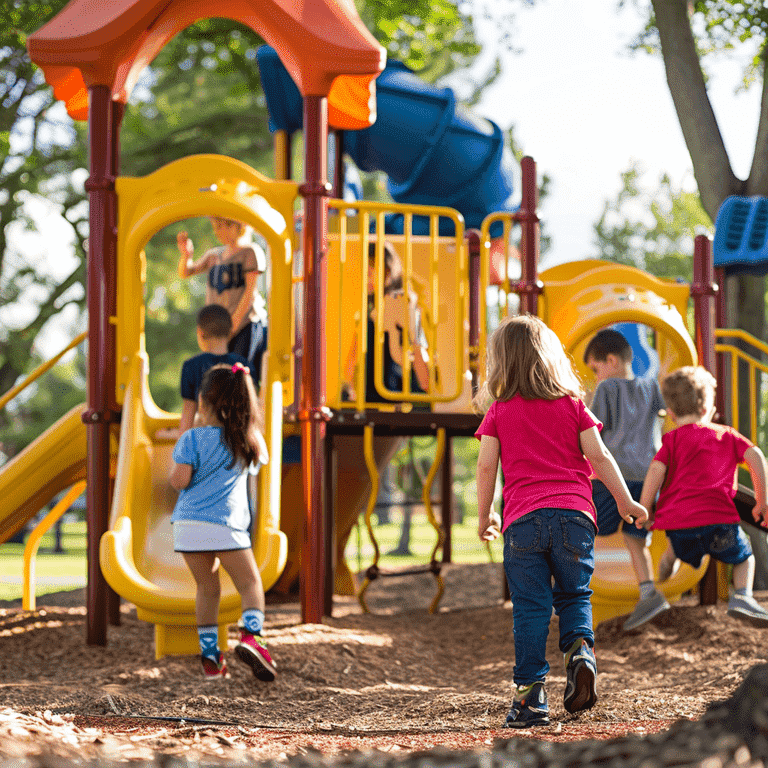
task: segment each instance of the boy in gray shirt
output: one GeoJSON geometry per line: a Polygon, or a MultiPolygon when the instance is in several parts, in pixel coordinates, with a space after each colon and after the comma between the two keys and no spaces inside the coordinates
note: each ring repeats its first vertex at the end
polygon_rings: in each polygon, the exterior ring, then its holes
{"type": "MultiPolygon", "coordinates": [[[[584,361],[595,374],[597,385],[591,405],[592,412],[603,424],[602,439],[619,466],[633,499],[639,500],[647,470],[661,443],[661,425],[659,415],[664,409],[664,403],[657,380],[650,378],[635,378],[632,369],[633,352],[629,343],[619,331],[607,329],[598,332],[589,342],[584,353],[584,361]]],[[[671,607],[664,596],[654,585],[652,560],[649,549],[651,533],[626,523],[621,518],[612,495],[600,480],[594,479],[593,484],[593,501],[596,507],[599,536],[616,533],[622,523],[622,533],[639,584],[640,600],[623,626],[625,630],[634,629],[671,607]]]]}

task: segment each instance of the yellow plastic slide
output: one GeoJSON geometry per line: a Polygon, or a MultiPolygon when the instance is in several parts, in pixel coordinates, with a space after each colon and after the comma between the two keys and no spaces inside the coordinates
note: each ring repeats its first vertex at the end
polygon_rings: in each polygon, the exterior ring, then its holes
{"type": "MultiPolygon", "coordinates": [[[[85,405],[79,405],[72,409],[0,470],[0,542],[6,541],[19,530],[59,493],[77,482],[86,479],[86,428],[82,420],[85,405]]],[[[117,439],[111,442],[112,456],[116,457],[117,439]]]]}
{"type": "MultiPolygon", "coordinates": [[[[100,559],[104,576],[112,588],[125,599],[136,605],[138,618],[155,624],[155,649],[157,658],[170,654],[196,654],[200,650],[195,618],[195,584],[180,554],[174,553],[170,517],[177,495],[168,481],[179,416],[160,410],[152,400],[146,381],[147,355],[141,351],[134,356],[124,402],[115,488],[109,530],[101,539],[100,559]]],[[[271,456],[279,458],[264,469],[260,476],[260,513],[254,529],[254,551],[265,589],[273,585],[285,565],[287,546],[285,535],[279,530],[280,432],[282,417],[282,402],[277,398],[278,408],[268,415],[267,436],[271,456]],[[277,446],[271,441],[277,423],[277,446]]],[[[219,621],[220,641],[225,648],[227,627],[240,617],[240,598],[228,576],[222,570],[222,594],[219,621]]]]}

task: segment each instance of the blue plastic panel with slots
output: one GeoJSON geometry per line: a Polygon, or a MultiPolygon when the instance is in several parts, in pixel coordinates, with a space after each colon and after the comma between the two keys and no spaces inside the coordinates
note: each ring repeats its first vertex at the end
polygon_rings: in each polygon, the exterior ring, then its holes
{"type": "Polygon", "coordinates": [[[726,199],[718,212],[713,246],[714,266],[725,268],[727,274],[747,273],[752,274],[766,274],[768,270],[768,197],[743,197],[733,196],[726,199]]]}

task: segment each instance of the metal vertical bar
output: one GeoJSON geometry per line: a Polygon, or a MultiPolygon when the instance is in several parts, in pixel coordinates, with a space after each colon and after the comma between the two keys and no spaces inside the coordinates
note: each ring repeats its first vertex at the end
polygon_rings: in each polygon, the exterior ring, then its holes
{"type": "Polygon", "coordinates": [[[697,235],[694,242],[693,279],[691,286],[691,293],[694,304],[694,318],[696,346],[700,364],[712,373],[716,374],[714,346],[715,312],[715,302],[714,298],[717,292],[717,286],[714,282],[714,271],[710,239],[705,235],[697,235]]]}
{"type": "Polygon", "coordinates": [[[469,230],[465,236],[467,241],[469,257],[469,325],[468,335],[469,339],[469,366],[472,379],[472,395],[476,394],[479,384],[479,356],[480,310],[481,303],[480,294],[480,234],[475,230],[469,230]]]}
{"type": "MultiPolygon", "coordinates": [[[[718,287],[713,282],[714,272],[710,239],[705,235],[697,235],[694,242],[693,277],[691,292],[694,304],[694,327],[696,346],[700,364],[712,373],[716,374],[714,346],[715,310],[715,295],[718,287]]],[[[699,594],[701,605],[715,605],[718,599],[717,568],[716,562],[712,559],[700,583],[699,594]]]]}
{"type": "Polygon", "coordinates": [[[325,577],[324,548],[330,545],[326,538],[324,511],[324,443],[328,415],[325,405],[325,301],[327,262],[327,199],[331,190],[327,178],[327,100],[326,96],[304,95],[305,183],[299,188],[304,200],[303,250],[304,266],[304,326],[300,408],[298,416],[301,423],[305,522],[301,564],[301,588],[302,620],[306,623],[318,623],[322,620],[325,577]]]}
{"type": "Polygon", "coordinates": [[[89,195],[89,216],[90,224],[88,244],[87,289],[89,329],[87,408],[83,416],[87,434],[87,488],[86,493],[87,515],[87,644],[105,646],[107,642],[107,585],[100,568],[99,557],[100,541],[108,526],[110,467],[110,425],[114,417],[109,405],[114,396],[109,390],[109,370],[114,371],[114,347],[109,359],[109,258],[114,252],[114,236],[109,221],[115,205],[114,178],[111,173],[113,124],[110,86],[93,84],[90,88],[89,132],[90,175],[85,187],[89,195]]]}
{"type": "Polygon", "coordinates": [[[452,553],[453,496],[452,483],[453,455],[451,433],[446,433],[444,452],[442,461],[441,490],[441,507],[442,525],[444,533],[442,558],[442,562],[451,563],[452,553]]]}
{"type": "MultiPolygon", "coordinates": [[[[117,196],[116,192],[109,196],[110,211],[109,215],[110,249],[105,265],[107,277],[107,309],[109,320],[106,331],[107,358],[110,362],[106,371],[109,396],[109,409],[119,418],[121,409],[117,402],[116,381],[116,354],[117,344],[116,335],[117,331],[115,323],[117,312],[117,231],[118,223],[117,196]]],[[[110,156],[110,175],[115,178],[119,175],[120,165],[120,129],[125,111],[125,105],[121,102],[110,99],[111,115],[110,156]]],[[[120,626],[121,622],[120,606],[121,602],[120,597],[110,586],[106,584],[108,623],[113,626],[120,626]]],[[[108,495],[111,503],[114,489],[114,480],[110,479],[108,495]]]]}
{"type": "Polygon", "coordinates": [[[520,213],[522,226],[521,249],[521,279],[518,285],[517,291],[520,296],[520,312],[536,315],[537,311],[538,296],[541,291],[541,285],[538,280],[539,238],[539,219],[537,213],[538,191],[536,183],[536,168],[535,161],[530,157],[524,157],[521,162],[522,180],[522,200],[520,213]]]}

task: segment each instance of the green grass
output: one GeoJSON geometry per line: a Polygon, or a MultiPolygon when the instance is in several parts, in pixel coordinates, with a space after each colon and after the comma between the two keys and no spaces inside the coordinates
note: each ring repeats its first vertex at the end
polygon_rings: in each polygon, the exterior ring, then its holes
{"type": "MultiPolygon", "coordinates": [[[[412,556],[393,556],[388,554],[398,545],[400,539],[402,515],[393,513],[391,523],[380,525],[374,524],[374,532],[381,554],[379,565],[384,568],[404,567],[428,563],[437,538],[435,530],[429,523],[424,512],[420,511],[413,514],[409,546],[412,556]]],[[[480,542],[477,533],[477,515],[465,514],[462,524],[454,523],[452,530],[451,560],[456,563],[501,562],[503,555],[501,538],[491,543],[490,549],[480,542]]],[[[356,571],[364,570],[372,563],[374,551],[364,520],[364,516],[360,516],[358,529],[353,530],[345,552],[347,562],[351,570],[356,571]]],[[[440,560],[442,556],[439,551],[437,556],[440,560]]]]}
{"type": "MultiPolygon", "coordinates": [[[[86,546],[86,526],[84,522],[73,522],[62,525],[62,543],[65,553],[53,553],[55,541],[52,529],[42,539],[38,551],[35,570],[37,581],[35,592],[37,596],[81,587],[87,575],[86,546]],[[55,579],[55,583],[46,583],[46,579],[55,579]]],[[[398,546],[401,530],[401,515],[394,509],[391,523],[373,526],[381,554],[379,565],[385,569],[427,564],[436,541],[436,532],[429,523],[424,512],[419,509],[413,515],[410,539],[411,556],[392,556],[387,554],[398,546]]],[[[502,561],[502,545],[500,539],[492,543],[489,549],[478,540],[476,514],[465,514],[463,523],[452,526],[452,561],[458,563],[502,561]]],[[[18,600],[22,598],[23,557],[24,545],[6,542],[0,545],[0,601],[18,600]],[[10,583],[11,579],[20,583],[10,583]]],[[[347,564],[354,571],[365,570],[373,561],[373,548],[361,514],[359,529],[353,530],[346,551],[347,564]]]]}
{"type": "MultiPolygon", "coordinates": [[[[54,592],[80,588],[87,574],[86,547],[86,526],[84,522],[75,522],[62,524],[62,544],[65,553],[54,553],[55,540],[53,529],[46,534],[41,540],[35,564],[36,584],[35,592],[37,596],[54,592]],[[46,583],[46,579],[53,579],[56,583],[46,583]]],[[[24,544],[6,542],[0,545],[0,601],[21,599],[23,587],[21,583],[10,583],[11,579],[18,582],[23,576],[23,562],[24,544]]]]}

